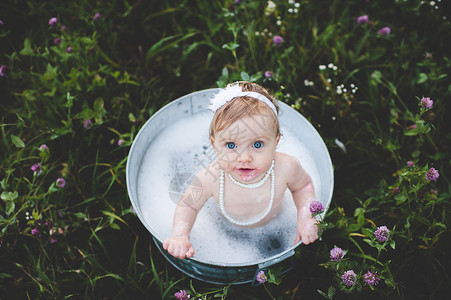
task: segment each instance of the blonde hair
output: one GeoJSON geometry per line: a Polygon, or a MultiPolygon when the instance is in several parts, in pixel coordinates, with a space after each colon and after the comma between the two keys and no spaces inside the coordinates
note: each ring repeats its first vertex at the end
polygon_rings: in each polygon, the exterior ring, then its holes
{"type": "MultiPolygon", "coordinates": [[[[214,138],[216,132],[226,129],[232,124],[243,117],[250,117],[259,114],[268,115],[273,118],[276,137],[280,136],[280,127],[278,117],[269,106],[263,102],[254,98],[247,96],[239,96],[226,103],[218,109],[216,111],[210,124],[209,134],[210,138],[214,138]]],[[[279,110],[278,101],[263,87],[255,83],[244,81],[237,82],[242,88],[242,92],[256,92],[268,98],[274,105],[278,114],[279,110]]]]}

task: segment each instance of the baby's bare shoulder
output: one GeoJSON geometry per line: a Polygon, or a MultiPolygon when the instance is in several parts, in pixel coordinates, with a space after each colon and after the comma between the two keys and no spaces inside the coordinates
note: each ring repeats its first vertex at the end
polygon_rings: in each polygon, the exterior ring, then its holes
{"type": "Polygon", "coordinates": [[[288,154],[277,152],[275,154],[275,163],[284,168],[290,168],[290,169],[294,167],[300,166],[298,159],[288,154]]]}
{"type": "Polygon", "coordinates": [[[203,188],[211,191],[214,187],[219,181],[219,168],[215,166],[217,165],[213,163],[204,168],[196,174],[196,178],[202,183],[203,188]]]}
{"type": "Polygon", "coordinates": [[[275,159],[275,170],[278,174],[278,177],[282,179],[288,183],[293,182],[299,181],[304,175],[304,171],[299,162],[298,159],[290,155],[284,153],[280,153],[276,152],[275,159]]]}

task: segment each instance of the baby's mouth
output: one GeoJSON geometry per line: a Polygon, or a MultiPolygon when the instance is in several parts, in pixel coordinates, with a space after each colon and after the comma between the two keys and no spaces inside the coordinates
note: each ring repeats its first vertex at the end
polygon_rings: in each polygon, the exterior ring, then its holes
{"type": "Polygon", "coordinates": [[[256,169],[252,168],[238,168],[237,170],[236,168],[236,173],[238,176],[237,180],[238,178],[240,181],[247,182],[252,181],[254,178],[256,174],[256,169]]]}

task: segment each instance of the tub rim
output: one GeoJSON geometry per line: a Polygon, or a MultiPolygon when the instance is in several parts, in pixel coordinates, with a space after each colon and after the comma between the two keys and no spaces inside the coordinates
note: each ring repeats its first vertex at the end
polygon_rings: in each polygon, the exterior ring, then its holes
{"type": "MultiPolygon", "coordinates": [[[[132,166],[130,157],[134,152],[138,141],[141,136],[145,134],[147,126],[148,128],[153,120],[164,114],[167,108],[177,105],[183,101],[190,101],[191,115],[194,115],[192,97],[198,94],[213,94],[221,90],[220,88],[211,88],[193,92],[177,98],[164,105],[147,120],[144,125],[140,128],[133,141],[127,157],[126,172],[126,185],[129,199],[132,205],[134,212],[152,236],[162,243],[164,240],[151,227],[144,218],[139,209],[139,202],[131,195],[132,185],[129,178],[132,166]]],[[[334,189],[334,176],[332,160],[326,145],[318,132],[310,122],[301,114],[295,110],[289,105],[279,100],[278,99],[279,109],[279,113],[285,111],[292,113],[294,113],[300,117],[316,138],[320,141],[321,149],[326,154],[327,165],[331,166],[329,175],[331,179],[329,195],[322,195],[322,198],[329,199],[322,215],[324,216],[330,205],[334,189]]],[[[251,262],[231,263],[219,263],[193,257],[184,259],[193,260],[202,264],[206,264],[223,267],[239,267],[267,265],[269,266],[273,264],[267,264],[274,261],[278,262],[280,257],[284,257],[291,253],[290,256],[294,254],[294,250],[302,243],[302,240],[281,252],[269,257],[251,262]]]]}

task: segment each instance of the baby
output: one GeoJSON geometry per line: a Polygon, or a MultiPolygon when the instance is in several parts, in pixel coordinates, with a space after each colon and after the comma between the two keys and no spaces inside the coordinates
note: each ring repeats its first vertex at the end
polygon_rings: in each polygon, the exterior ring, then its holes
{"type": "Polygon", "coordinates": [[[173,256],[181,259],[192,257],[195,252],[190,240],[190,233],[199,211],[211,196],[217,201],[221,214],[233,225],[245,227],[255,227],[264,225],[276,216],[280,210],[283,196],[287,188],[291,191],[297,210],[297,226],[295,244],[302,240],[304,244],[312,243],[319,237],[315,218],[311,214],[309,208],[311,202],[315,200],[314,188],[310,177],[300,164],[296,158],[276,151],[280,136],[277,100],[264,88],[254,83],[240,82],[228,86],[215,95],[209,108],[215,112],[210,125],[210,140],[216,153],[217,159],[197,174],[195,181],[186,191],[177,205],[174,215],[172,235],[163,242],[163,247],[173,256]]]}

